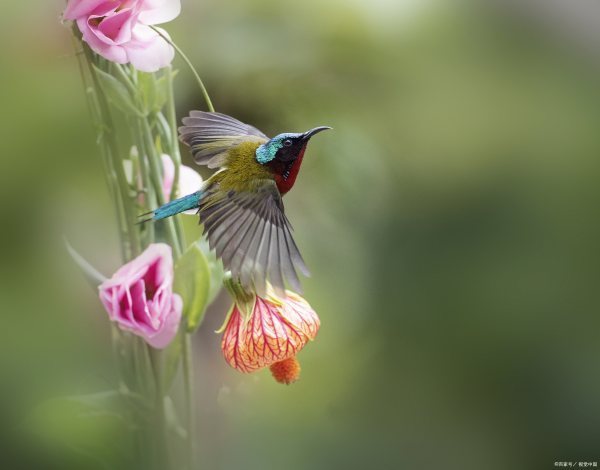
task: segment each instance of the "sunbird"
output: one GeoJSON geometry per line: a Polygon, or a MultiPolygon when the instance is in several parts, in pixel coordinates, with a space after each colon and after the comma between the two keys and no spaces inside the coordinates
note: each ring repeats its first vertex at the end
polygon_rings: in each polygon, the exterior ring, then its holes
{"type": "Polygon", "coordinates": [[[300,169],[308,142],[316,133],[332,128],[322,125],[303,133],[282,133],[270,139],[262,132],[227,115],[215,112],[191,111],[188,117],[183,118],[183,126],[179,128],[179,139],[189,147],[196,163],[217,170],[198,191],[168,203],[151,212],[152,216],[149,220],[161,220],[187,210],[197,209],[211,248],[222,261],[224,267],[245,288],[264,296],[267,280],[278,294],[284,293],[286,281],[294,291],[302,291],[296,269],[308,276],[309,272],[292,236],[292,228],[284,212],[282,197],[293,187],[300,169]]]}

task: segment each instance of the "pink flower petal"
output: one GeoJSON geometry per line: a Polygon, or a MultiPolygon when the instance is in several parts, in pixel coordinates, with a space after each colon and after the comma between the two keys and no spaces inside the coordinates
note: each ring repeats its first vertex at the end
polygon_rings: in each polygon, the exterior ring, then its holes
{"type": "Polygon", "coordinates": [[[155,347],[164,347],[174,338],[181,317],[182,303],[180,297],[174,294],[172,290],[173,274],[173,260],[170,246],[165,244],[152,244],[140,256],[122,266],[110,279],[103,282],[99,288],[100,299],[110,318],[122,328],[144,338],[148,343],[155,347]]]}
{"type": "Polygon", "coordinates": [[[179,14],[181,9],[180,0],[70,0],[64,13],[64,18],[68,20],[76,20],[84,41],[88,43],[93,51],[107,59],[117,63],[130,63],[139,70],[147,72],[154,72],[170,64],[174,56],[174,49],[149,26],[171,20],[179,14]]]}
{"type": "Polygon", "coordinates": [[[172,270],[172,251],[169,245],[162,243],[157,243],[149,246],[143,253],[133,260],[123,266],[113,275],[113,279],[115,279],[121,284],[127,280],[135,282],[141,278],[146,272],[149,266],[156,262],[159,262],[159,267],[163,273],[172,270]]]}
{"type": "Polygon", "coordinates": [[[170,193],[171,193],[174,181],[175,167],[171,158],[167,154],[162,154],[161,156],[163,171],[163,182],[162,186],[163,196],[166,201],[170,201],[170,193]]]}
{"type": "MultiPolygon", "coordinates": [[[[176,198],[191,194],[199,190],[202,186],[203,180],[199,173],[189,167],[184,165],[180,165],[178,190],[175,196],[176,198]]],[[[169,201],[174,179],[175,169],[174,165],[171,159],[168,155],[163,154],[161,157],[163,166],[163,194],[165,201],[169,201]]],[[[183,212],[185,214],[196,215],[198,211],[195,209],[183,212]]]]}
{"type": "Polygon", "coordinates": [[[131,41],[124,45],[129,62],[138,70],[146,72],[155,72],[161,68],[168,66],[173,60],[175,52],[172,46],[149,27],[138,23],[132,30],[133,36],[131,41]]]}
{"type": "Polygon", "coordinates": [[[127,54],[124,48],[121,46],[110,44],[101,40],[91,29],[86,19],[77,19],[78,27],[82,34],[83,39],[90,47],[93,51],[110,61],[122,64],[127,63],[127,54]]]}
{"type": "Polygon", "coordinates": [[[63,15],[66,20],[75,20],[90,14],[100,6],[108,4],[113,6],[110,8],[117,8],[120,2],[116,1],[98,0],[70,0],[68,3],[63,15]]]}
{"type": "Polygon", "coordinates": [[[141,1],[139,21],[147,25],[151,25],[164,23],[172,20],[180,14],[181,10],[180,0],[143,0],[141,1]]]}
{"type": "Polygon", "coordinates": [[[199,190],[202,186],[203,180],[200,174],[193,169],[185,165],[181,165],[180,168],[179,182],[178,195],[183,196],[193,193],[199,190]]]}
{"type": "Polygon", "coordinates": [[[181,319],[183,303],[181,297],[177,294],[173,294],[172,301],[172,309],[161,328],[157,333],[151,336],[147,336],[145,339],[151,346],[157,349],[164,349],[173,340],[177,333],[179,328],[179,324],[181,319]]]}
{"type": "Polygon", "coordinates": [[[112,15],[107,17],[101,21],[97,28],[90,27],[97,35],[101,34],[103,37],[98,36],[100,39],[113,44],[120,45],[128,42],[131,40],[132,32],[132,24],[134,17],[131,10],[122,10],[112,15]]]}
{"type": "Polygon", "coordinates": [[[136,326],[140,328],[151,325],[151,321],[150,314],[146,298],[145,288],[145,284],[142,280],[132,285],[129,290],[131,301],[130,310],[131,308],[131,315],[136,326]]]}

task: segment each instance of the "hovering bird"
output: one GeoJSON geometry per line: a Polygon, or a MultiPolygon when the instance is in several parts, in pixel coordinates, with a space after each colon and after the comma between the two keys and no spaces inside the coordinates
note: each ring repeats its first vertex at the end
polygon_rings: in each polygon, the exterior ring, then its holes
{"type": "Polygon", "coordinates": [[[292,228],[285,214],[282,198],[293,186],[301,166],[307,145],[312,136],[331,127],[320,126],[303,133],[282,133],[270,139],[259,130],[224,114],[214,112],[192,111],[188,117],[183,118],[183,126],[179,128],[180,140],[189,146],[197,164],[220,169],[208,179],[198,191],[168,203],[153,211],[150,220],[160,220],[196,207],[211,247],[222,261],[225,269],[246,288],[264,296],[268,280],[278,294],[284,293],[286,281],[295,292],[301,289],[296,269],[308,277],[309,273],[292,236],[292,228]]]}

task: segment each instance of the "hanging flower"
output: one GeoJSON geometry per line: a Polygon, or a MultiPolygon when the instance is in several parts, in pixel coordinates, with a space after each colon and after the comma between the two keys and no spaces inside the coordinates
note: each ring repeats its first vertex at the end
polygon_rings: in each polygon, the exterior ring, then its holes
{"type": "Polygon", "coordinates": [[[180,296],[172,292],[173,274],[173,263],[171,246],[160,243],[150,245],[140,256],[122,266],[114,275],[99,286],[100,299],[109,315],[110,320],[116,323],[122,329],[142,337],[151,346],[158,349],[165,348],[173,339],[177,333],[182,312],[182,301],[180,296]]]}
{"type": "MultiPolygon", "coordinates": [[[[175,198],[177,198],[196,192],[201,188],[203,181],[202,177],[193,169],[184,165],[180,165],[178,186],[175,198]]],[[[165,201],[169,201],[172,188],[175,176],[175,167],[171,158],[167,154],[161,155],[163,167],[163,177],[162,188],[165,201]]],[[[194,210],[185,211],[184,214],[190,214],[194,215],[198,212],[194,208],[194,210]]]]}
{"type": "Polygon", "coordinates": [[[84,40],[93,51],[110,61],[122,64],[131,63],[136,69],[147,72],[153,72],[170,64],[174,56],[174,51],[171,45],[149,26],[171,21],[179,15],[181,7],[180,0],[69,0],[63,18],[76,22],[84,40]]]}
{"type": "Polygon", "coordinates": [[[229,365],[238,370],[245,373],[253,372],[265,367],[270,367],[272,373],[277,382],[289,384],[297,380],[301,369],[295,355],[310,341],[314,339],[320,326],[320,321],[316,313],[301,296],[286,290],[287,298],[278,298],[269,285],[266,298],[244,292],[238,284],[228,279],[225,284],[235,297],[236,301],[225,322],[221,346],[225,358],[229,365]]]}

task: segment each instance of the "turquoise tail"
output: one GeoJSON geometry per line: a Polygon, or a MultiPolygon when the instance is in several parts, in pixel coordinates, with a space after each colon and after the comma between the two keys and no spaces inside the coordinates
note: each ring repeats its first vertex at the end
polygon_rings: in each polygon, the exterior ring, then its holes
{"type": "Polygon", "coordinates": [[[142,215],[151,215],[153,216],[139,222],[141,223],[153,220],[156,221],[164,219],[185,211],[194,209],[198,207],[202,194],[201,190],[196,192],[175,200],[169,202],[151,212],[142,215]]]}

